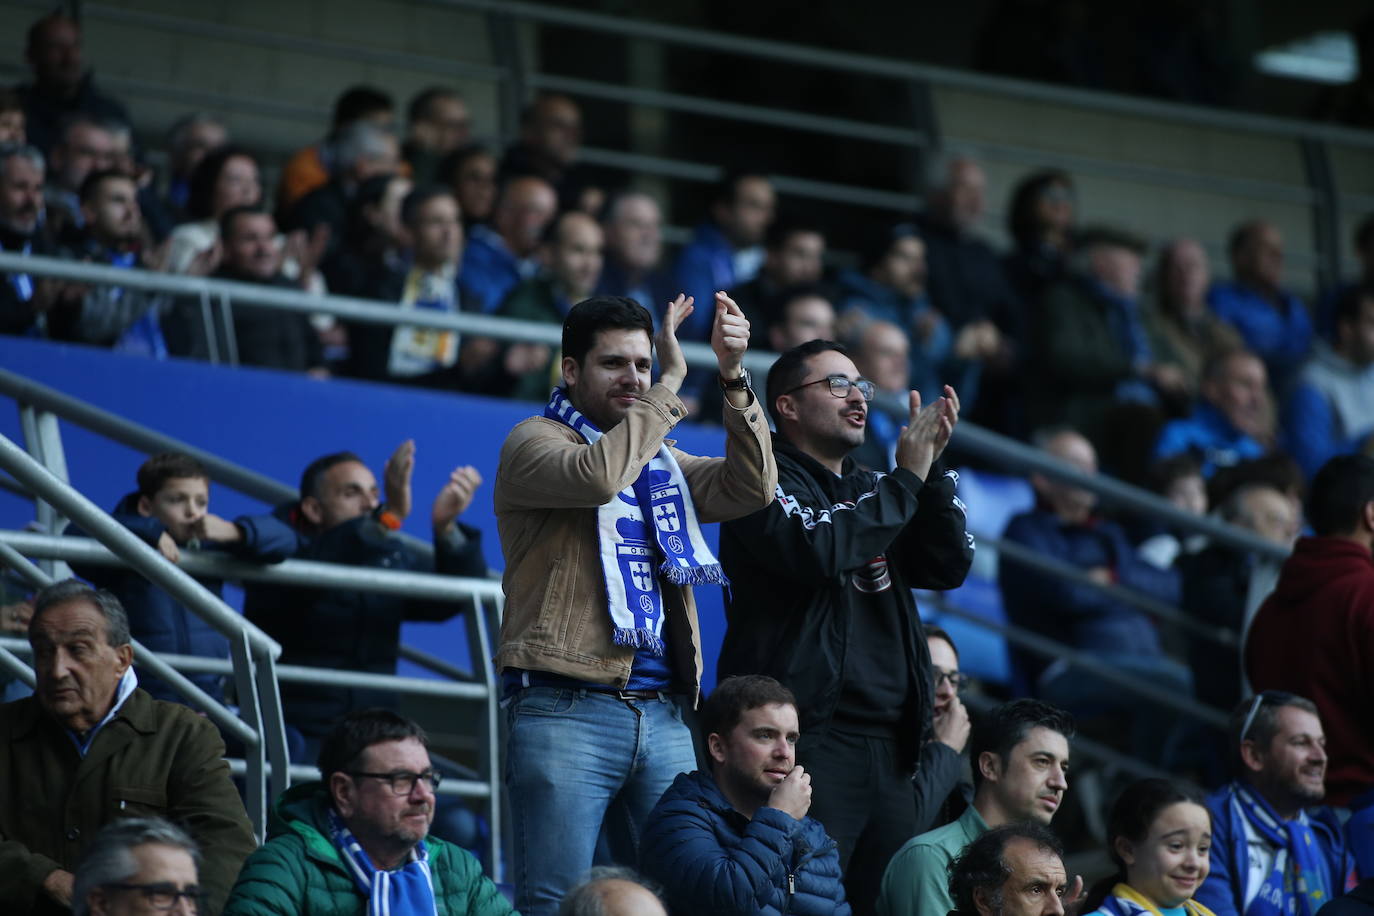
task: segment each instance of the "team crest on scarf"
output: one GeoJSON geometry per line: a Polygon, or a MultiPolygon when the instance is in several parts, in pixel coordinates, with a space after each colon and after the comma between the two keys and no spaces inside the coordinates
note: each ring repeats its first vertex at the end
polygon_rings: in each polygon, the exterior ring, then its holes
{"type": "MultiPolygon", "coordinates": [[[[669,448],[665,444],[641,471],[636,480],[597,510],[597,527],[614,643],[662,655],[663,602],[660,578],[679,586],[713,584],[728,585],[728,581],[701,533],[687,483],[669,448]]],[[[573,429],[591,446],[604,435],[593,422],[578,412],[560,388],[555,388],[543,415],[573,429]]]]}

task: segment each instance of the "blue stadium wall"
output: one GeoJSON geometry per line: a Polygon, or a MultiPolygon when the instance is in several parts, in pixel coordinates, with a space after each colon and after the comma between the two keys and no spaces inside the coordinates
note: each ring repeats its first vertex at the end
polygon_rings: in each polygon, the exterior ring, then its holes
{"type": "MultiPolygon", "coordinates": [[[[358,452],[378,476],[389,453],[405,438],[415,438],[414,506],[404,530],[428,539],[429,504],[453,467],[467,463],[477,467],[485,480],[464,520],[481,528],[488,565],[503,568],[491,497],[500,445],[513,425],[535,412],[534,405],[345,380],[318,381],[298,374],[246,368],[233,369],[177,360],[157,362],[96,349],[0,336],[0,366],[294,486],[305,464],[321,454],[346,449],[358,452]]],[[[142,454],[63,421],[61,430],[72,484],[106,510],[132,489],[142,454]]],[[[402,639],[467,668],[470,662],[460,619],[441,624],[407,623],[402,639]]],[[[707,686],[714,683],[715,662],[725,627],[720,589],[698,588],[707,686]]],[[[683,424],[673,433],[680,447],[694,454],[722,454],[723,434],[719,429],[683,424]]],[[[211,511],[226,517],[267,511],[269,507],[217,484],[211,492],[211,511]]],[[[20,529],[33,519],[32,503],[0,490],[0,526],[20,529]]],[[[22,443],[17,405],[0,412],[0,433],[22,443]]],[[[715,547],[718,526],[709,525],[705,535],[715,547]]],[[[424,675],[420,670],[406,665],[401,674],[424,675]]],[[[226,597],[238,607],[241,597],[232,591],[226,597]]]]}

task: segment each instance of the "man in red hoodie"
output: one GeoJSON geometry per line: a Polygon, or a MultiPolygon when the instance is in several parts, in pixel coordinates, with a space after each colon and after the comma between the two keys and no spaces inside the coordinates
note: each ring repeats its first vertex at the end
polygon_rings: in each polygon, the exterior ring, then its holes
{"type": "Polygon", "coordinates": [[[1275,590],[1257,612],[1245,646],[1245,665],[1254,690],[1284,690],[1314,699],[1326,728],[1328,757],[1327,794],[1330,803],[1353,809],[1352,824],[1365,824],[1360,830],[1347,826],[1362,877],[1374,872],[1374,730],[1370,726],[1374,712],[1374,458],[1360,454],[1335,457],[1320,469],[1313,481],[1308,500],[1308,517],[1316,536],[1300,539],[1283,568],[1275,590]]]}

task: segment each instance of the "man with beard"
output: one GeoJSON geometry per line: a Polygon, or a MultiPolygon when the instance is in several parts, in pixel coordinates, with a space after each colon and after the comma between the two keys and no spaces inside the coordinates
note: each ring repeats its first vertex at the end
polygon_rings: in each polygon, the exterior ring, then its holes
{"type": "Polygon", "coordinates": [[[425,733],[416,723],[388,710],[370,709],[349,713],[325,740],[318,759],[322,780],[296,784],[277,800],[271,839],[247,859],[224,911],[225,916],[343,913],[444,913],[453,916],[505,916],[514,910],[468,852],[429,835],[440,776],[431,765],[425,733]]]}
{"type": "MultiPolygon", "coordinates": [[[[51,254],[51,247],[41,226],[45,172],[44,157],[35,147],[25,145],[7,144],[0,147],[0,250],[12,253],[33,254],[51,254]]],[[[45,293],[53,286],[25,273],[9,273],[0,284],[0,333],[10,334],[36,333],[46,325],[45,312],[51,299],[45,293]]]]}
{"type": "Polygon", "coordinates": [[[1264,691],[1238,705],[1231,716],[1232,747],[1237,755],[1238,777],[1208,798],[1214,824],[1210,872],[1195,897],[1218,916],[1253,916],[1285,914],[1311,916],[1328,901],[1354,886],[1351,857],[1347,853],[1339,819],[1331,809],[1317,806],[1324,798],[1327,761],[1324,733],[1316,704],[1307,699],[1284,691],[1264,691]]]}
{"type": "Polygon", "coordinates": [[[726,596],[728,625],[718,666],[720,676],[758,672],[777,678],[797,694],[803,737],[796,757],[827,790],[816,797],[813,811],[837,842],[849,898],[856,913],[870,913],[889,857],[915,833],[917,816],[911,782],[921,746],[932,733],[931,664],[911,588],[957,588],[972,564],[973,546],[955,490],[957,476],[937,464],[958,419],[959,401],[952,387],[923,409],[918,392],[908,392],[909,422],[896,444],[896,468],[889,473],[861,470],[849,454],[864,442],[873,383],[861,377],[844,347],[831,341],[814,339],[781,355],[768,374],[768,406],[777,430],[774,443],[779,478],[775,501],[764,509],[721,526],[721,560],[732,585],[726,596]]]}

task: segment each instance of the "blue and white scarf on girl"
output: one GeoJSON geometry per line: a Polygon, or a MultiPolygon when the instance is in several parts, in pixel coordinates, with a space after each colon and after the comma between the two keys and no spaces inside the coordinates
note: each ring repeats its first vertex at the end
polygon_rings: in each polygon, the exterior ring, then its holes
{"type": "MultiPolygon", "coordinates": [[[[614,644],[646,650],[659,657],[665,652],[662,638],[663,602],[659,576],[676,585],[728,585],[728,579],[702,536],[688,485],[669,448],[665,444],[644,467],[635,481],[597,510],[597,528],[614,644]]],[[[573,429],[592,445],[604,434],[569,402],[562,388],[554,388],[543,415],[573,429]]]]}
{"type": "MultiPolygon", "coordinates": [[[[1233,783],[1228,790],[1228,804],[1235,806],[1251,828],[1277,851],[1272,869],[1247,907],[1244,916],[1311,916],[1332,898],[1333,890],[1330,884],[1329,869],[1312,829],[1305,819],[1287,821],[1280,817],[1267,802],[1247,787],[1233,783]]],[[[1333,889],[1338,895],[1345,889],[1333,889]]]]}
{"type": "Polygon", "coordinates": [[[412,850],[405,865],[396,871],[377,870],[354,836],[332,808],[327,811],[334,844],[356,885],[368,897],[367,916],[438,916],[426,846],[422,839],[412,850]]]}

